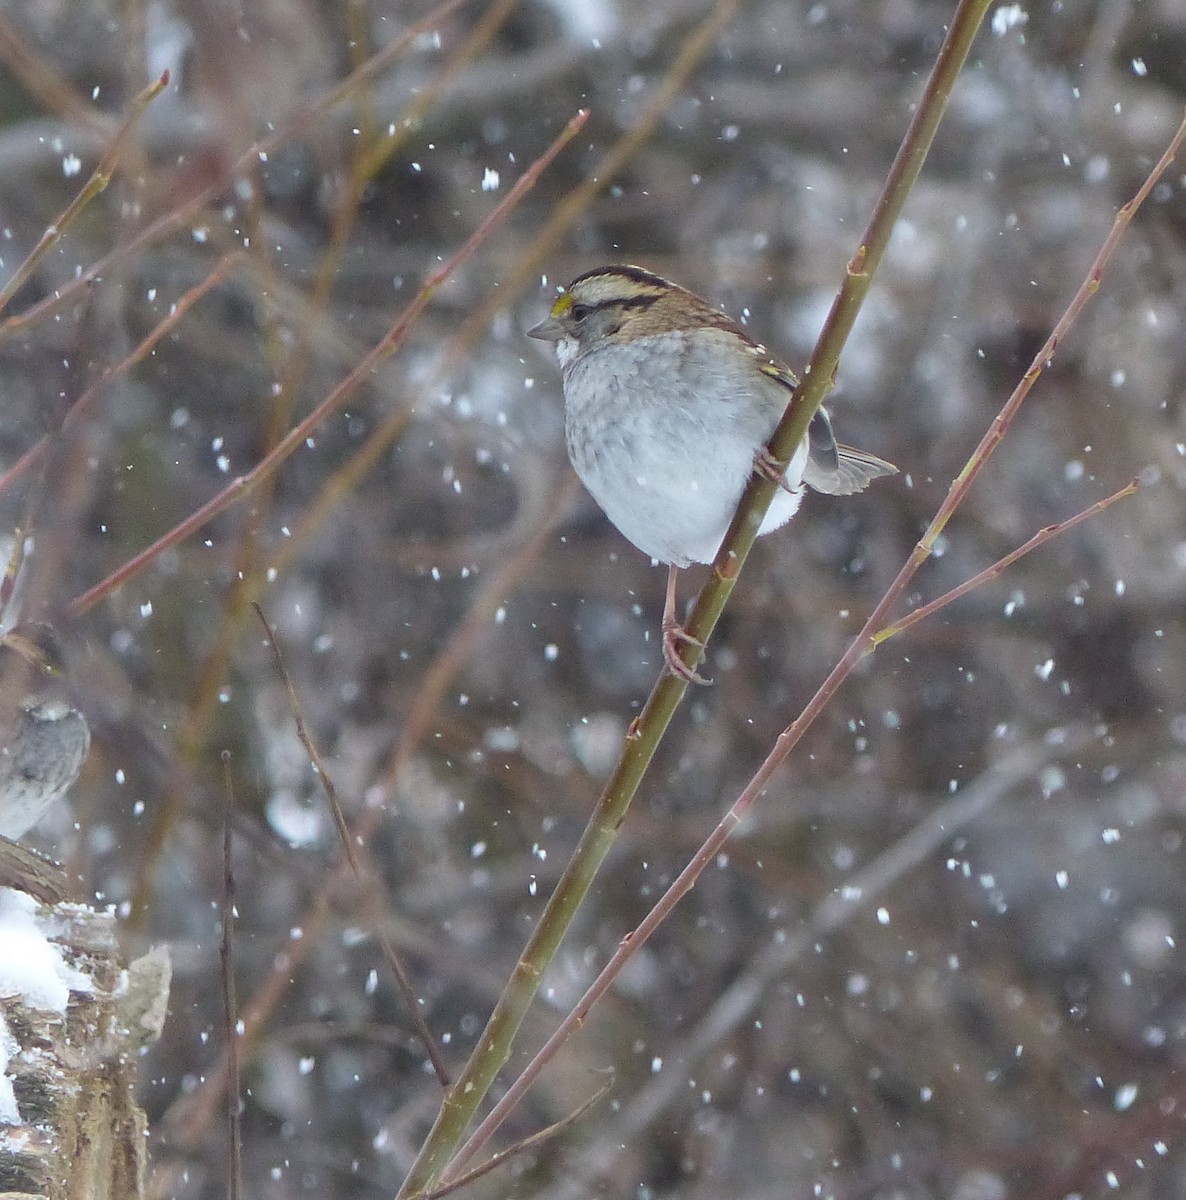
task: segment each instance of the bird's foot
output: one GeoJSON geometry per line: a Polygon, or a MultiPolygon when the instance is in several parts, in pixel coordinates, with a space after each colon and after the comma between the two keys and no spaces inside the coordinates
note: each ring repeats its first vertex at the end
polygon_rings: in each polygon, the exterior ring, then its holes
{"type": "Polygon", "coordinates": [[[707,687],[712,681],[703,677],[680,657],[679,650],[680,645],[689,645],[700,649],[704,649],[704,643],[693,637],[678,623],[664,621],[662,629],[662,647],[664,662],[673,675],[688,682],[707,687]]]}
{"type": "Polygon", "coordinates": [[[753,461],[753,468],[758,475],[774,483],[783,490],[792,495],[801,495],[802,487],[793,487],[789,485],[785,477],[786,467],[773,456],[767,446],[763,445],[755,453],[753,461]]]}

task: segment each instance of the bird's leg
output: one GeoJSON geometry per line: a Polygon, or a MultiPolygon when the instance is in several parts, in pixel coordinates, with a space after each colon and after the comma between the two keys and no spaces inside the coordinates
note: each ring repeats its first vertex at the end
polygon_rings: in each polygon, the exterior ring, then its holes
{"type": "Polygon", "coordinates": [[[753,461],[754,470],[760,476],[774,483],[783,490],[793,495],[801,495],[802,487],[791,487],[787,482],[785,476],[785,468],[771,453],[767,446],[763,445],[755,453],[753,461]]]}
{"type": "Polygon", "coordinates": [[[668,669],[676,676],[692,683],[706,685],[712,682],[704,678],[693,668],[683,661],[678,652],[678,645],[683,644],[703,649],[703,643],[689,634],[678,622],[676,616],[676,599],[678,568],[669,564],[666,594],[662,624],[662,649],[664,661],[668,669]]]}

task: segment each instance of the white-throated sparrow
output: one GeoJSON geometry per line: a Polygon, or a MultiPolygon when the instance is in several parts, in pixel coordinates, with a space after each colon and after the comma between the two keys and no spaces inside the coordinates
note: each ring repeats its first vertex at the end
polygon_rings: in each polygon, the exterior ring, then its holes
{"type": "MultiPolygon", "coordinates": [[[[764,469],[765,447],[798,381],[792,372],[728,317],[691,292],[636,266],[602,266],[578,276],[555,302],[548,318],[528,331],[530,336],[554,343],[563,376],[568,453],[578,476],[618,530],[644,553],[670,567],[663,623],[663,654],[669,669],[686,678],[699,680],[677,654],[677,643],[691,640],[675,620],[675,593],[678,568],[714,560],[751,472],[764,469]]],[[[762,536],[786,523],[799,507],[804,484],[822,493],[845,496],[862,490],[875,478],[897,472],[895,467],[877,457],[836,443],[828,414],[821,407],[788,468],[758,532],[762,536]]]]}

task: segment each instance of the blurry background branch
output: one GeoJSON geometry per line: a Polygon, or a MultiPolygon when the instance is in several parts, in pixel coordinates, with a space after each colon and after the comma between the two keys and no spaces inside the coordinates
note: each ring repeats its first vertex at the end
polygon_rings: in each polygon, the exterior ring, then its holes
{"type": "MultiPolygon", "coordinates": [[[[380,964],[376,927],[399,949],[450,1060],[464,1061],[655,676],[661,581],[580,495],[561,516],[562,423],[555,367],[522,337],[566,278],[601,262],[632,259],[709,295],[800,368],[813,343],[953,9],[948,2],[570,6],[555,0],[506,7],[491,31],[482,4],[318,6],[304,0],[146,5],[17,5],[0,40],[0,258],[8,278],[97,165],[102,140],[149,78],[173,77],[136,128],[121,171],[14,296],[0,331],[0,473],[57,427],[59,393],[97,392],[64,435],[73,473],[45,477],[46,497],[71,530],[33,532],[26,549],[54,564],[34,590],[57,612],[261,459],[274,436],[280,383],[294,424],[314,409],[581,106],[590,122],[493,240],[438,289],[405,343],[276,475],[268,508],[231,507],[66,628],[68,688],[92,725],[93,751],[73,795],[36,832],[107,903],[142,902],[136,944],[167,939],[177,959],[171,1021],[141,1071],[161,1193],[221,1195],[223,1136],[202,1122],[163,1121],[218,1063],[219,751],[234,751],[241,996],[261,1013],[244,1114],[244,1187],[389,1198],[408,1168],[440,1098],[380,964]],[[373,904],[336,871],[337,844],[264,647],[227,617],[252,519],[258,572],[306,717],[391,901],[373,904]],[[310,338],[303,373],[280,373],[305,330],[310,338]],[[218,271],[225,273],[175,320],[171,313],[218,271]]],[[[918,577],[918,598],[945,593],[1027,539],[1140,477],[1139,494],[1045,546],[882,653],[813,728],[802,753],[507,1126],[512,1141],[564,1118],[590,1094],[589,1069],[614,1064],[618,1099],[665,1090],[652,1106],[598,1107],[509,1167],[517,1195],[552,1195],[574,1150],[608,1194],[848,1194],[893,1189],[948,1196],[1054,1187],[1102,1198],[1108,1177],[1172,1195],[1183,1161],[1160,1113],[1179,1097],[1184,746],[1184,479],[1181,185],[1176,175],[1153,191],[1097,299],[918,577]],[[1001,761],[1071,724],[1089,730],[1089,744],[1052,756],[888,894],[885,913],[841,925],[705,1054],[689,1032],[866,864],[1001,761]]],[[[538,1045],[684,862],[870,610],[1179,119],[1185,90],[1172,5],[994,11],[851,341],[833,403],[846,438],[900,464],[901,483],[844,507],[810,503],[787,532],[759,543],[713,645],[714,688],[688,704],[523,1028],[524,1046],[538,1045]]],[[[34,474],[0,493],[3,529],[20,525],[34,474]]],[[[470,1195],[506,1194],[502,1175],[474,1182],[470,1195]]]]}

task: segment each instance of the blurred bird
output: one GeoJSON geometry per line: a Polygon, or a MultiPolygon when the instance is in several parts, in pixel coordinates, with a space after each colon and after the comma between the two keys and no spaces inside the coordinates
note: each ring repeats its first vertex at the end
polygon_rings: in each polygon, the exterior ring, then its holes
{"type": "Polygon", "coordinates": [[[48,625],[18,626],[0,637],[0,836],[15,839],[22,837],[69,788],[78,777],[90,745],[89,727],[84,715],[71,705],[61,681],[62,659],[57,637],[48,625]]]}

